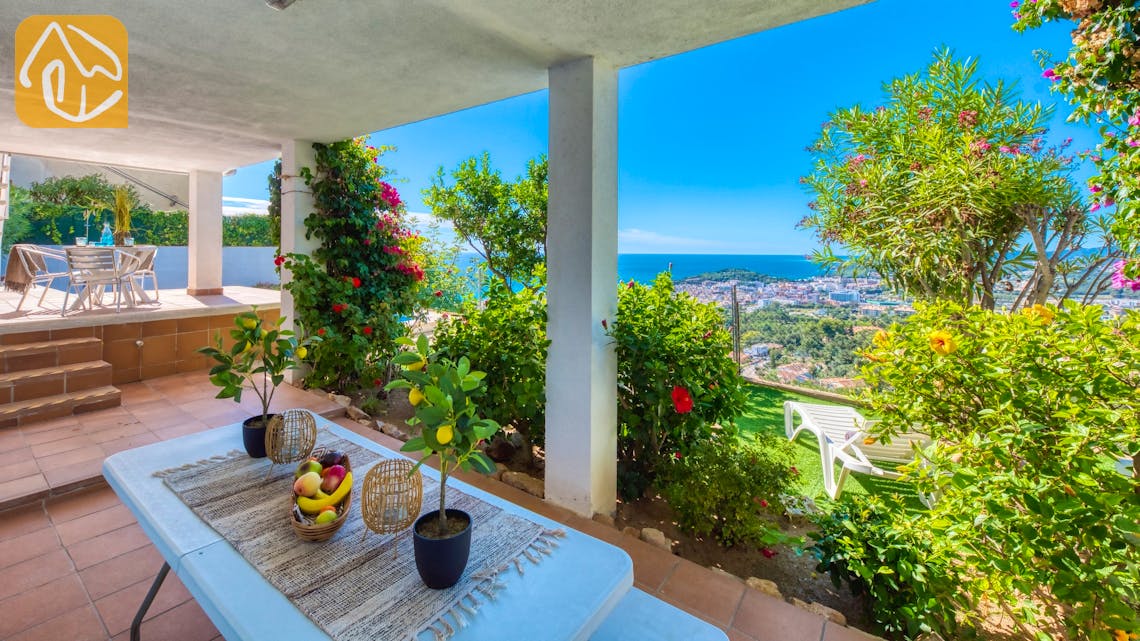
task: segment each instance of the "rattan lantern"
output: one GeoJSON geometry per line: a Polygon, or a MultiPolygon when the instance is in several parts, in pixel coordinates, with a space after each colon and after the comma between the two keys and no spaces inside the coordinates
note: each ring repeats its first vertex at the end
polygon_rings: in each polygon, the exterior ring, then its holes
{"type": "Polygon", "coordinates": [[[275,464],[299,462],[311,455],[316,442],[317,428],[315,420],[311,412],[301,409],[290,409],[284,411],[277,421],[271,421],[266,430],[265,445],[267,456],[272,462],[269,471],[270,475],[275,464]]]}
{"type": "MultiPolygon", "coordinates": [[[[363,519],[369,530],[379,534],[396,533],[411,526],[419,516],[422,502],[423,488],[422,477],[420,473],[411,474],[414,463],[406,459],[387,459],[379,462],[371,468],[364,478],[361,496],[361,510],[363,519]]],[[[365,530],[364,537],[369,533],[365,530]]]]}

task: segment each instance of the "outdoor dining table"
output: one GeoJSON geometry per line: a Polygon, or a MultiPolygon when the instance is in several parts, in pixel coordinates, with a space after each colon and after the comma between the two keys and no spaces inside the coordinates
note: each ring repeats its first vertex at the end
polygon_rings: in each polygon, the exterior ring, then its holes
{"type": "MultiPolygon", "coordinates": [[[[234,548],[188,507],[153,473],[160,470],[227,454],[241,447],[240,426],[231,425],[114,454],[105,460],[103,474],[172,569],[227,640],[326,640],[330,638],[274,587],[234,548]]],[[[632,560],[623,550],[562,525],[453,478],[449,486],[548,528],[562,528],[566,534],[557,551],[521,575],[510,569],[499,576],[505,587],[495,600],[488,600],[479,608],[470,624],[455,631],[454,641],[564,641],[587,641],[630,590],[633,581],[632,560]]],[[[332,434],[391,459],[402,456],[318,416],[319,442],[332,434]]],[[[164,565],[149,597],[154,596],[168,567],[164,565]]],[[[136,620],[134,634],[149,603],[147,599],[136,620]]],[[[424,475],[438,480],[437,471],[423,467],[424,475]]],[[[433,636],[425,630],[417,638],[429,641],[433,636]]],[[[298,541],[297,545],[321,545],[298,541]]]]}
{"type": "MultiPolygon", "coordinates": [[[[114,256],[117,252],[121,255],[126,255],[134,258],[137,267],[138,258],[151,251],[157,251],[157,245],[147,245],[107,246],[95,244],[85,245],[88,249],[95,248],[114,256]]],[[[128,307],[154,302],[149,296],[144,289],[135,287],[134,280],[126,277],[125,281],[127,286],[120,294],[126,302],[128,307]]],[[[81,308],[92,295],[89,287],[85,287],[79,294],[75,302],[69,306],[68,310],[76,310],[81,308]]],[[[121,259],[116,255],[116,264],[121,259]]]]}

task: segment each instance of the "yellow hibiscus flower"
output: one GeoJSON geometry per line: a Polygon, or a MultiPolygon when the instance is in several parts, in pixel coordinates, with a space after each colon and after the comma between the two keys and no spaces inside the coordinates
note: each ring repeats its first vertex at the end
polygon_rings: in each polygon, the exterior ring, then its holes
{"type": "Polygon", "coordinates": [[[1031,318],[1037,318],[1041,320],[1046,324],[1050,324],[1055,319],[1055,312],[1046,306],[1040,304],[1036,304],[1030,307],[1023,308],[1022,313],[1031,318]]]}
{"type": "Polygon", "coordinates": [[[936,353],[943,356],[951,354],[957,350],[958,346],[952,335],[948,332],[944,330],[935,330],[929,334],[928,338],[931,349],[936,353]]]}

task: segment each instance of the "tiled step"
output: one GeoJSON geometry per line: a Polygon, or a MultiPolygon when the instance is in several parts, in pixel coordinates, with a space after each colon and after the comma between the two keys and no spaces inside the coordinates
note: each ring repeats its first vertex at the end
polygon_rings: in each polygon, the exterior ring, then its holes
{"type": "Polygon", "coordinates": [[[73,414],[119,406],[121,402],[121,392],[116,388],[109,385],[81,391],[66,393],[0,405],[0,427],[11,427],[73,414]]]}
{"type": "Polygon", "coordinates": [[[109,363],[102,361],[88,361],[88,362],[69,364],[0,374],[0,405],[67,393],[81,391],[110,385],[112,369],[109,363]]]}
{"type": "Polygon", "coordinates": [[[92,337],[86,337],[14,344],[0,345],[0,373],[10,373],[100,360],[102,356],[102,340],[92,337]]]}

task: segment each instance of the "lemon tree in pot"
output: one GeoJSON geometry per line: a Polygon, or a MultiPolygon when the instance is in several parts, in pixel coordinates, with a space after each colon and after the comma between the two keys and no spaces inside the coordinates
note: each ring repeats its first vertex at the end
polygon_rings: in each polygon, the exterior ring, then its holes
{"type": "Polygon", "coordinates": [[[478,447],[498,432],[500,427],[495,421],[479,417],[476,400],[485,390],[484,373],[471,370],[470,362],[464,356],[456,362],[431,353],[426,337],[420,336],[417,342],[407,338],[397,339],[398,343],[409,348],[394,357],[393,362],[403,368],[401,377],[387,384],[386,390],[401,388],[409,390],[409,399],[415,407],[415,415],[408,420],[408,425],[421,425],[421,435],[408,441],[400,450],[407,452],[422,452],[421,460],[413,469],[413,473],[434,454],[438,456],[440,477],[439,509],[421,516],[412,527],[416,565],[422,579],[429,588],[442,589],[454,585],[463,574],[469,555],[472,525],[470,514],[446,507],[446,489],[449,476],[457,470],[475,470],[485,473],[494,472],[495,466],[478,447]]]}
{"type": "Polygon", "coordinates": [[[300,340],[293,331],[279,328],[285,319],[280,317],[275,324],[268,324],[257,315],[257,310],[255,306],[249,311],[240,313],[234,317],[234,328],[228,332],[234,343],[228,350],[224,348],[221,334],[216,335],[216,346],[202,347],[196,351],[212,358],[217,363],[210,371],[210,381],[221,389],[215,398],[232,398],[238,403],[248,385],[259,398],[262,413],[243,421],[243,443],[248,454],[255,459],[266,456],[264,439],[265,431],[273,415],[268,412],[276,388],[284,379],[285,372],[298,367],[308,353],[308,346],[320,338],[310,337],[300,340]]]}

